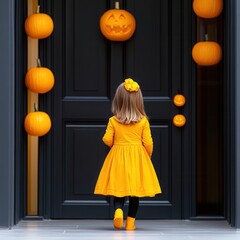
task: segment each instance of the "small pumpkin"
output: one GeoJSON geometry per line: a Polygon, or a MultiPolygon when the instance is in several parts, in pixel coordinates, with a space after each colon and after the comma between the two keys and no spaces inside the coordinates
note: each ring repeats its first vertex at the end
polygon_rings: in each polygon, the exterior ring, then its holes
{"type": "Polygon", "coordinates": [[[173,124],[177,127],[183,127],[186,123],[186,117],[184,115],[180,114],[176,114],[173,119],[173,124]]]}
{"type": "Polygon", "coordinates": [[[108,39],[112,41],[125,41],[131,38],[131,37],[135,31],[136,26],[136,22],[134,16],[129,12],[125,10],[121,9],[119,9],[119,2],[115,2],[115,9],[111,9],[107,11],[101,16],[100,21],[100,29],[103,35],[108,39]]]}
{"type": "Polygon", "coordinates": [[[24,126],[27,133],[32,136],[42,136],[46,134],[50,131],[51,127],[51,120],[48,114],[39,110],[38,112],[35,106],[35,111],[33,112],[28,113],[26,117],[25,116],[24,126]]]}
{"type": "Polygon", "coordinates": [[[175,106],[180,107],[185,105],[186,99],[183,95],[179,94],[175,95],[173,100],[175,105],[175,106]]]}
{"type": "Polygon", "coordinates": [[[193,3],[193,9],[197,16],[204,18],[213,18],[217,17],[221,14],[223,7],[223,0],[194,0],[193,3]]]}
{"type": "Polygon", "coordinates": [[[45,93],[49,91],[53,88],[55,80],[54,81],[54,76],[51,70],[45,67],[41,67],[41,64],[39,58],[38,61],[37,67],[30,68],[26,74],[25,77],[25,83],[27,88],[33,92],[38,93],[45,93]]]}
{"type": "Polygon", "coordinates": [[[221,47],[217,42],[211,41],[202,41],[204,42],[199,42],[195,44],[192,50],[192,56],[194,60],[198,65],[205,66],[209,66],[218,64],[222,58],[222,51],[221,47]]]}
{"type": "Polygon", "coordinates": [[[38,6],[36,13],[29,16],[27,18],[25,21],[25,30],[28,36],[35,39],[42,39],[46,38],[51,35],[52,32],[54,28],[54,26],[52,18],[48,15],[44,13],[40,13],[40,6],[38,6]]]}

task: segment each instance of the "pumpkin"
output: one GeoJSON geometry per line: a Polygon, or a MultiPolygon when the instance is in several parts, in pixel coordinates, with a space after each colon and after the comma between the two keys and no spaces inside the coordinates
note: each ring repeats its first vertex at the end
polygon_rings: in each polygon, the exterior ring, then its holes
{"type": "Polygon", "coordinates": [[[174,96],[174,101],[173,99],[175,106],[176,106],[180,107],[185,105],[186,100],[184,96],[180,94],[178,94],[174,96]]]}
{"type": "Polygon", "coordinates": [[[107,11],[101,16],[100,21],[100,29],[103,35],[108,39],[112,41],[125,41],[132,37],[136,27],[136,23],[135,19],[133,15],[127,11],[122,9],[119,9],[119,4],[117,1],[115,4],[115,9],[111,9],[107,11]]]}
{"type": "Polygon", "coordinates": [[[194,0],[193,3],[193,9],[197,16],[204,18],[214,18],[220,15],[222,11],[223,7],[223,0],[194,0]]]}
{"type": "Polygon", "coordinates": [[[25,116],[24,126],[27,133],[32,136],[42,136],[48,133],[51,128],[51,120],[48,114],[44,112],[40,111],[37,111],[35,107],[35,112],[31,112],[27,114],[26,118],[25,116]]]}
{"type": "Polygon", "coordinates": [[[54,84],[54,76],[51,70],[45,67],[41,67],[40,61],[38,58],[38,63],[37,67],[30,68],[26,74],[25,77],[25,83],[27,88],[33,92],[38,93],[45,93],[49,91],[53,88],[54,84]]]}
{"type": "Polygon", "coordinates": [[[186,123],[186,117],[184,115],[180,114],[176,114],[173,119],[173,124],[177,127],[183,127],[186,123]]]}
{"type": "Polygon", "coordinates": [[[51,34],[53,30],[54,26],[52,18],[48,15],[43,13],[39,13],[40,7],[38,6],[36,13],[29,16],[27,18],[25,21],[25,30],[28,36],[32,38],[38,39],[42,39],[46,38],[51,35],[51,34]]]}
{"type": "Polygon", "coordinates": [[[195,62],[199,65],[204,66],[208,66],[218,64],[222,58],[222,51],[221,47],[217,42],[211,41],[202,41],[204,42],[199,42],[195,44],[192,50],[192,56],[195,62]]]}

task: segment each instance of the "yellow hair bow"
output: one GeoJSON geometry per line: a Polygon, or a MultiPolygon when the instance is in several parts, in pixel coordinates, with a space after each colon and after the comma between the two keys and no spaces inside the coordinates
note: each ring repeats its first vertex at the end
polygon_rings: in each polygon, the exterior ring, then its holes
{"type": "Polygon", "coordinates": [[[127,78],[126,80],[125,78],[124,85],[125,89],[130,92],[136,92],[138,91],[140,87],[137,82],[136,82],[132,79],[131,78],[127,78]]]}

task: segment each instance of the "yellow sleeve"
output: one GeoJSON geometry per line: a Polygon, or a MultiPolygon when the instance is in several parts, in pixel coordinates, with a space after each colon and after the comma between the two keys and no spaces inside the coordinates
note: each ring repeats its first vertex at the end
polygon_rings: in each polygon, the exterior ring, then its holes
{"type": "Polygon", "coordinates": [[[102,139],[105,144],[110,147],[112,147],[112,146],[114,142],[114,128],[111,122],[111,120],[109,120],[105,133],[102,139]]]}
{"type": "Polygon", "coordinates": [[[143,128],[143,140],[142,138],[143,145],[145,148],[150,158],[152,156],[153,150],[153,142],[151,134],[150,125],[148,120],[147,119],[146,123],[143,128]]]}

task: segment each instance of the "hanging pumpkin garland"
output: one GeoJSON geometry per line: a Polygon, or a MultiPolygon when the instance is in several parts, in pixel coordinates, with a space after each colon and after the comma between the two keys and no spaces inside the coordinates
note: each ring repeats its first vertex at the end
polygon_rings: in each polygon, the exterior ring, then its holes
{"type": "Polygon", "coordinates": [[[41,64],[40,59],[37,59],[37,67],[30,68],[26,74],[25,79],[25,83],[27,88],[33,92],[37,93],[41,93],[41,94],[45,93],[49,91],[53,88],[54,84],[54,76],[51,70],[45,67],[41,67],[41,64]]]}
{"type": "Polygon", "coordinates": [[[208,66],[215,65],[219,63],[222,57],[222,51],[220,46],[217,42],[211,41],[206,41],[202,42],[199,42],[195,44],[192,50],[192,56],[194,60],[198,65],[203,66],[208,66]]]}
{"type": "Polygon", "coordinates": [[[135,31],[136,26],[136,22],[134,16],[129,12],[125,10],[119,8],[119,2],[115,2],[115,9],[111,9],[107,11],[101,16],[100,21],[100,29],[103,35],[108,39],[112,41],[125,41],[131,38],[133,34],[135,31]]]}
{"type": "MultiPolygon", "coordinates": [[[[28,89],[33,92],[38,93],[45,93],[51,90],[54,85],[54,76],[50,69],[41,66],[39,58],[37,62],[37,67],[30,68],[26,74],[25,79],[25,83],[28,89]]],[[[29,15],[25,21],[25,31],[28,36],[35,39],[42,39],[46,38],[52,34],[54,27],[52,18],[48,15],[40,12],[40,6],[38,6],[35,14],[29,15]]],[[[51,120],[48,114],[42,111],[38,111],[34,103],[34,111],[27,114],[24,121],[24,127],[27,133],[32,136],[42,136],[46,134],[50,131],[51,127],[51,120]]]]}
{"type": "Polygon", "coordinates": [[[51,35],[52,32],[54,28],[54,26],[52,18],[48,15],[44,13],[40,13],[40,6],[38,6],[35,14],[33,14],[30,16],[28,16],[25,22],[25,30],[28,36],[32,38],[38,39],[42,39],[46,38],[51,35]]]}
{"type": "Polygon", "coordinates": [[[51,120],[48,114],[44,112],[40,111],[38,111],[35,104],[34,105],[34,110],[36,111],[28,113],[26,117],[25,116],[24,126],[27,133],[32,136],[42,136],[48,133],[51,128],[51,120]]]}
{"type": "Polygon", "coordinates": [[[193,48],[192,51],[192,56],[194,60],[198,65],[203,66],[209,66],[218,64],[221,61],[222,57],[222,51],[221,47],[217,42],[213,41],[208,41],[207,36],[207,34],[205,37],[206,41],[201,41],[196,43],[193,48]]]}
{"type": "Polygon", "coordinates": [[[223,0],[194,0],[193,3],[193,9],[197,16],[204,18],[213,18],[218,17],[221,13],[223,9],[223,0]]]}

